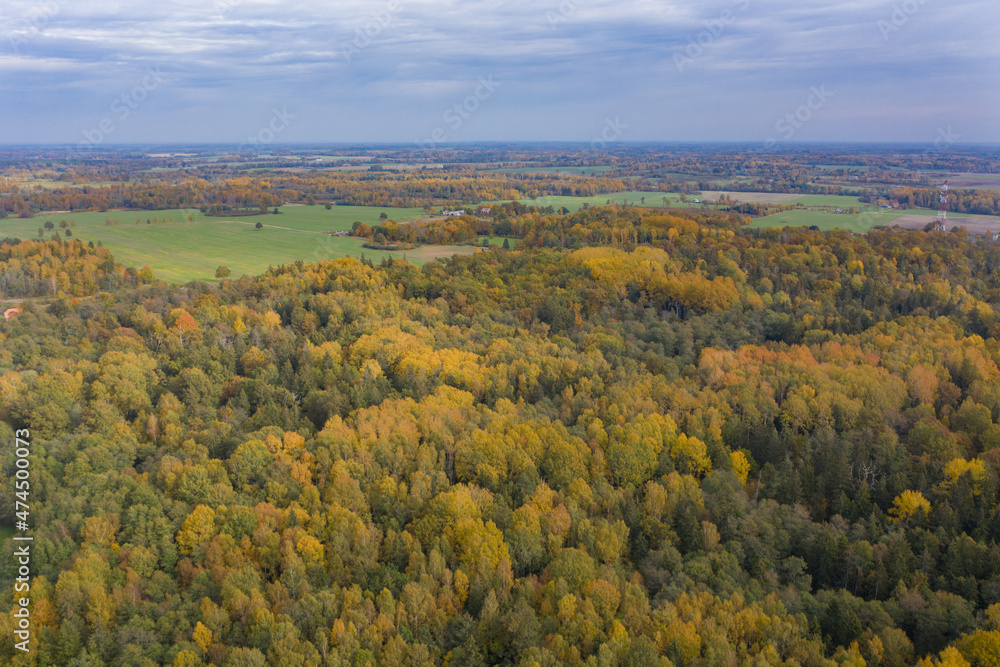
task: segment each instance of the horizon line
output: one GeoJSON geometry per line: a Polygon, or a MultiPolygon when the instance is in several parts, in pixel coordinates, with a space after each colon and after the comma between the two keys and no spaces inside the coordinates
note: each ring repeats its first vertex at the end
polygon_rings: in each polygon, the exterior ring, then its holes
{"type": "MultiPolygon", "coordinates": [[[[473,140],[442,143],[432,147],[423,146],[419,142],[403,141],[378,141],[314,140],[275,142],[258,148],[277,149],[287,147],[338,146],[378,146],[411,147],[415,150],[432,151],[444,148],[486,145],[549,145],[590,146],[593,142],[584,140],[511,140],[473,140]]],[[[934,142],[922,141],[827,140],[808,141],[783,141],[772,147],[771,153],[782,147],[824,146],[833,145],[872,146],[931,146],[934,142]]],[[[618,140],[601,149],[606,152],[620,146],[685,145],[758,145],[764,143],[758,140],[618,140]]],[[[89,146],[87,150],[96,152],[110,149],[155,146],[243,146],[246,142],[230,141],[192,141],[173,140],[169,141],[144,141],[113,143],[89,146]]],[[[16,143],[0,141],[0,148],[46,148],[76,146],[80,143],[75,141],[16,143]]],[[[949,147],[974,146],[1000,146],[1000,141],[954,141],[949,147]]]]}

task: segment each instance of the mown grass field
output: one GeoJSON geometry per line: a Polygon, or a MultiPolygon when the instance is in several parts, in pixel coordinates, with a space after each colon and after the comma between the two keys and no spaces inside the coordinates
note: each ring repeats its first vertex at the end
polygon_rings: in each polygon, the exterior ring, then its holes
{"type": "Polygon", "coordinates": [[[867,231],[877,225],[888,225],[901,216],[900,212],[883,209],[871,209],[857,215],[843,214],[836,214],[829,211],[807,210],[787,211],[753,220],[750,227],[763,228],[793,226],[815,226],[824,231],[837,229],[862,232],[867,231]]]}
{"type": "Polygon", "coordinates": [[[38,238],[38,228],[52,220],[56,229],[45,231],[45,239],[55,232],[63,233],[59,226],[61,220],[75,223],[69,228],[74,238],[101,243],[112,251],[118,261],[133,267],[150,266],[158,278],[170,282],[213,279],[217,266],[228,265],[234,277],[259,274],[267,268],[300,260],[308,262],[347,256],[364,256],[376,262],[387,256],[400,257],[406,253],[407,259],[419,264],[434,258],[472,252],[469,246],[440,246],[403,252],[376,251],[363,248],[361,239],[328,236],[325,232],[349,230],[355,220],[376,225],[383,210],[392,219],[399,221],[415,220],[424,214],[421,209],[334,206],[331,211],[319,206],[283,206],[281,215],[265,215],[234,219],[207,218],[195,209],[159,211],[122,211],[42,214],[32,219],[0,219],[0,237],[38,238]],[[254,228],[258,221],[266,225],[261,231],[254,228]],[[145,223],[154,218],[169,222],[145,223]],[[107,218],[119,224],[106,225],[107,218]]]}
{"type": "MultiPolygon", "coordinates": [[[[784,212],[754,220],[750,226],[761,228],[791,226],[816,226],[823,230],[839,229],[853,231],[866,231],[877,225],[889,225],[898,224],[903,227],[918,228],[932,221],[938,212],[931,209],[919,209],[891,210],[869,207],[864,209],[857,215],[831,213],[827,211],[806,209],[784,212]]],[[[971,233],[987,233],[1000,228],[1000,216],[983,216],[948,212],[949,229],[959,224],[966,227],[971,233]]]]}
{"type": "Polygon", "coordinates": [[[834,195],[804,195],[791,200],[791,203],[798,203],[805,206],[826,207],[841,208],[848,209],[853,206],[860,209],[868,205],[860,201],[857,197],[834,195]]]}
{"type": "MultiPolygon", "coordinates": [[[[663,198],[667,197],[673,207],[680,204],[680,193],[656,192],[620,192],[616,193],[602,194],[589,197],[569,196],[549,196],[519,200],[527,206],[543,207],[552,206],[557,209],[564,207],[573,212],[580,210],[585,203],[592,207],[606,205],[609,200],[614,204],[626,204],[634,206],[663,207],[663,198]]],[[[510,200],[483,202],[487,204],[495,204],[510,200]]],[[[688,205],[690,200],[699,197],[695,195],[690,195],[688,205]]]]}

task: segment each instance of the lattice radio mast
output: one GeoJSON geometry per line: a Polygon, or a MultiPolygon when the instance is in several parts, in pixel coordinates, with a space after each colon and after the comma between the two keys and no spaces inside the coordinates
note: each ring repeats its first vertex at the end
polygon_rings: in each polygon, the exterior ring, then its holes
{"type": "Polygon", "coordinates": [[[939,209],[937,217],[938,226],[941,231],[946,231],[946,216],[948,204],[948,181],[946,180],[940,189],[939,205],[939,209]]]}

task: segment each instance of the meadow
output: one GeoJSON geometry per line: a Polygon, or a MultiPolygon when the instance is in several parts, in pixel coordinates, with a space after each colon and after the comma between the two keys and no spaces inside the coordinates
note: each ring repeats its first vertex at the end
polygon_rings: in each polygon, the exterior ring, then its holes
{"type": "MultiPolygon", "coordinates": [[[[633,206],[662,207],[664,196],[671,202],[671,207],[680,204],[680,194],[668,192],[653,192],[633,191],[602,194],[587,197],[577,196],[546,196],[533,199],[521,199],[520,202],[528,206],[541,207],[553,206],[557,210],[563,206],[571,212],[575,212],[579,210],[586,204],[591,207],[608,205],[609,199],[612,204],[620,204],[625,203],[633,206]]],[[[501,203],[508,200],[485,202],[483,204],[492,204],[501,203]]],[[[700,198],[696,195],[690,195],[689,200],[696,198],[700,198]]]]}
{"type": "Polygon", "coordinates": [[[50,220],[56,229],[45,231],[45,239],[57,231],[61,236],[60,222],[66,219],[73,237],[102,244],[112,251],[118,261],[132,267],[150,266],[157,278],[170,282],[213,279],[217,266],[229,266],[233,277],[259,274],[268,268],[300,260],[313,261],[348,256],[364,256],[377,262],[386,257],[402,257],[419,264],[435,258],[474,251],[469,246],[439,246],[403,252],[376,251],[363,248],[364,241],[358,238],[329,236],[325,232],[350,230],[354,221],[377,225],[381,212],[398,221],[413,221],[423,215],[422,209],[334,206],[331,210],[318,206],[282,206],[280,215],[265,215],[230,219],[205,217],[197,209],[179,209],[160,211],[120,211],[41,214],[31,219],[7,219],[0,221],[0,237],[38,238],[38,229],[50,220]],[[264,225],[263,230],[254,228],[258,221],[264,225]]]}
{"type": "Polygon", "coordinates": [[[764,217],[755,219],[751,222],[750,227],[759,228],[764,228],[790,226],[814,226],[824,231],[837,229],[862,232],[868,230],[877,225],[888,225],[901,216],[901,212],[884,209],[869,209],[856,215],[831,213],[827,211],[802,209],[787,211],[764,217]]]}
{"type": "Polygon", "coordinates": [[[798,195],[785,193],[742,192],[736,191],[715,191],[705,190],[698,196],[693,195],[692,198],[705,199],[712,201],[716,200],[725,195],[730,197],[734,202],[761,203],[786,204],[797,200],[798,195]]]}
{"type": "Polygon", "coordinates": [[[790,203],[801,204],[805,206],[818,207],[843,208],[848,209],[853,206],[860,209],[869,205],[862,202],[856,197],[837,195],[804,195],[792,199],[790,203]]]}

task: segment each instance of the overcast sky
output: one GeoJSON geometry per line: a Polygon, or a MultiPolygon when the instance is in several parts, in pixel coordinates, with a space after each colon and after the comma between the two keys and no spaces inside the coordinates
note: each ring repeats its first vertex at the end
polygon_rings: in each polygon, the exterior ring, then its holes
{"type": "Polygon", "coordinates": [[[719,1],[583,0],[167,0],[132,2],[109,0],[2,0],[0,7],[0,143],[246,142],[249,137],[278,142],[440,142],[490,140],[646,141],[650,140],[791,141],[905,141],[932,144],[944,134],[960,142],[1000,142],[1000,6],[996,0],[723,0],[719,1]]]}

